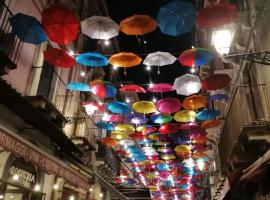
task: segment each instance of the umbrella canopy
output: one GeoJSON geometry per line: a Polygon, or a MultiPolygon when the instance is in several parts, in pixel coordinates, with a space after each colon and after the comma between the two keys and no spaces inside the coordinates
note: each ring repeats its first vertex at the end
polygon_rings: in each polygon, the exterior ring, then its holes
{"type": "Polygon", "coordinates": [[[164,125],[160,126],[159,131],[161,134],[172,134],[177,132],[178,130],[178,126],[175,124],[162,124],[164,125]]]}
{"type": "Polygon", "coordinates": [[[70,90],[81,91],[86,92],[90,92],[90,88],[88,84],[79,82],[74,82],[70,83],[65,87],[70,90]]]}
{"type": "Polygon", "coordinates": [[[126,118],[126,120],[130,123],[138,125],[147,123],[148,119],[143,115],[136,113],[131,113],[133,114],[129,114],[126,118]]]}
{"type": "Polygon", "coordinates": [[[196,113],[192,110],[183,110],[178,112],[174,115],[174,119],[178,122],[191,122],[195,121],[196,117],[196,113]]]}
{"type": "Polygon", "coordinates": [[[104,82],[99,82],[91,81],[90,84],[90,91],[97,96],[101,98],[105,98],[114,97],[116,95],[117,91],[117,89],[115,87],[108,83],[104,82]]]}
{"type": "Polygon", "coordinates": [[[212,109],[205,109],[203,110],[197,114],[197,119],[202,120],[202,121],[205,120],[211,120],[216,118],[220,113],[218,110],[212,109]]]}
{"type": "Polygon", "coordinates": [[[187,145],[180,145],[176,146],[174,150],[175,150],[176,153],[187,153],[187,154],[191,153],[191,147],[187,145]]]}
{"type": "Polygon", "coordinates": [[[55,66],[66,68],[70,68],[75,66],[76,64],[76,63],[75,59],[71,56],[65,51],[61,49],[56,48],[52,48],[43,52],[44,56],[44,59],[49,63],[55,66]]]}
{"type": "Polygon", "coordinates": [[[124,117],[122,115],[112,114],[107,114],[107,113],[103,115],[102,120],[105,121],[111,122],[115,122],[119,123],[124,121],[124,117]]]}
{"type": "Polygon", "coordinates": [[[173,113],[178,112],[181,108],[182,104],[181,103],[177,98],[168,97],[163,99],[162,99],[158,101],[156,105],[158,110],[162,113],[172,114],[173,113]]]}
{"type": "Polygon", "coordinates": [[[127,68],[129,67],[133,67],[140,64],[142,60],[140,57],[133,53],[129,52],[123,52],[115,54],[110,57],[109,62],[112,66],[113,65],[117,67],[123,67],[127,68]]]}
{"type": "Polygon", "coordinates": [[[188,32],[193,28],[195,24],[196,16],[194,8],[192,4],[190,3],[178,0],[176,0],[171,2],[160,8],[157,18],[158,25],[162,33],[173,36],[178,36],[188,32]]]}
{"type": "Polygon", "coordinates": [[[201,82],[198,76],[193,75],[189,74],[185,74],[175,79],[173,87],[176,89],[177,94],[188,96],[192,94],[197,93],[200,91],[202,84],[201,86],[201,82]]]}
{"type": "Polygon", "coordinates": [[[199,11],[197,17],[197,27],[200,28],[212,28],[220,26],[231,23],[232,22],[236,19],[237,15],[237,9],[235,5],[231,4],[220,3],[218,4],[214,4],[210,6],[204,8],[199,11]]]}
{"type": "Polygon", "coordinates": [[[155,20],[149,16],[147,15],[134,15],[125,19],[120,22],[120,31],[128,35],[143,35],[147,33],[153,32],[157,28],[157,24],[155,20]]]}
{"type": "Polygon", "coordinates": [[[82,33],[88,36],[93,39],[97,39],[108,40],[114,37],[119,35],[119,25],[112,20],[111,18],[102,16],[93,16],[89,18],[88,18],[81,22],[81,29],[82,33]]]}
{"type": "Polygon", "coordinates": [[[123,102],[117,101],[113,102],[109,102],[107,105],[107,109],[113,113],[118,114],[127,114],[131,112],[131,108],[130,105],[123,102]]]}
{"type": "Polygon", "coordinates": [[[158,84],[154,84],[150,85],[148,89],[147,89],[149,92],[160,93],[166,92],[170,92],[175,90],[172,85],[164,83],[160,83],[158,84]]]}
{"type": "Polygon", "coordinates": [[[180,131],[184,131],[197,130],[201,130],[201,126],[196,123],[192,122],[184,124],[182,124],[179,128],[180,131]]]}
{"type": "Polygon", "coordinates": [[[99,128],[104,129],[110,131],[114,130],[115,128],[113,124],[105,122],[97,122],[95,125],[99,128]]]}
{"type": "Polygon", "coordinates": [[[208,120],[203,122],[201,126],[203,127],[201,128],[207,129],[208,128],[212,128],[218,126],[221,122],[222,121],[215,119],[211,119],[213,120],[208,120]]]}
{"type": "Polygon", "coordinates": [[[210,76],[201,81],[202,85],[202,89],[207,90],[216,90],[221,89],[226,87],[230,84],[231,80],[231,78],[226,74],[216,74],[211,76],[210,76]]]}
{"type": "Polygon", "coordinates": [[[15,14],[17,15],[12,16],[9,20],[12,27],[12,31],[19,37],[21,41],[28,43],[37,45],[47,40],[47,36],[42,26],[39,21],[35,18],[31,16],[25,14],[19,13],[15,14]]]}
{"type": "Polygon", "coordinates": [[[129,136],[135,140],[145,140],[146,138],[146,136],[144,134],[140,133],[133,133],[129,135],[129,136]]]}
{"type": "Polygon", "coordinates": [[[101,143],[109,147],[114,147],[118,145],[118,141],[115,139],[108,137],[104,138],[102,138],[101,141],[101,143]]]}
{"type": "Polygon", "coordinates": [[[111,133],[111,137],[114,139],[121,140],[126,140],[130,137],[125,133],[120,131],[114,131],[111,133]]]}
{"type": "Polygon", "coordinates": [[[187,110],[195,110],[205,107],[207,102],[206,99],[206,97],[201,95],[191,95],[193,96],[186,97],[183,102],[183,107],[187,110]]]}
{"type": "Polygon", "coordinates": [[[132,108],[135,112],[144,114],[148,114],[153,113],[157,111],[155,104],[149,101],[137,101],[139,102],[135,102],[132,106],[132,108]]]}
{"type": "Polygon", "coordinates": [[[212,95],[208,97],[208,101],[223,101],[227,102],[230,98],[228,95],[224,94],[215,94],[213,95],[212,95]]]}
{"type": "Polygon", "coordinates": [[[182,65],[191,67],[196,66],[204,65],[209,63],[214,57],[215,56],[214,53],[207,49],[201,48],[191,48],[193,49],[189,49],[183,52],[178,59],[179,61],[182,65]]]}
{"type": "Polygon", "coordinates": [[[174,160],[176,157],[172,154],[165,154],[161,156],[161,159],[166,160],[174,160]]]}
{"type": "Polygon", "coordinates": [[[99,104],[100,103],[94,102],[83,102],[82,106],[83,106],[88,114],[92,114],[96,111],[105,111],[105,107],[104,106],[99,104]]]}
{"type": "Polygon", "coordinates": [[[121,86],[119,90],[123,92],[131,92],[142,93],[146,93],[146,90],[142,87],[138,86],[140,85],[136,85],[132,84],[134,85],[125,85],[121,86]]]}
{"type": "Polygon", "coordinates": [[[116,131],[123,132],[127,134],[130,134],[135,132],[135,130],[133,126],[128,124],[118,124],[115,128],[116,131]]]}
{"type": "Polygon", "coordinates": [[[139,132],[143,133],[144,135],[158,131],[156,130],[158,129],[154,127],[149,125],[143,125],[145,126],[140,126],[136,128],[136,131],[139,132]]]}
{"type": "Polygon", "coordinates": [[[80,64],[85,66],[98,67],[102,67],[108,65],[108,59],[104,56],[98,53],[85,53],[78,55],[76,58],[76,62],[80,64]]]}
{"type": "Polygon", "coordinates": [[[162,124],[171,122],[173,118],[171,115],[167,114],[152,114],[150,118],[153,123],[162,124]]]}
{"type": "Polygon", "coordinates": [[[121,140],[119,143],[119,144],[127,147],[132,146],[133,146],[135,145],[135,141],[131,140],[121,140]]]}
{"type": "Polygon", "coordinates": [[[66,7],[58,5],[53,5],[45,9],[42,14],[42,24],[50,40],[62,45],[65,45],[73,41],[77,38],[79,23],[75,14],[73,11],[66,7]]]}

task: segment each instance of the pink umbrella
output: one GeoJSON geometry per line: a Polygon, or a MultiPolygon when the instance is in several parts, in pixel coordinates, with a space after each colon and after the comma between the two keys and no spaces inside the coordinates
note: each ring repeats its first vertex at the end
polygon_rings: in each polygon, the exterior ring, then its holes
{"type": "Polygon", "coordinates": [[[163,99],[162,99],[157,102],[156,106],[161,113],[171,114],[179,111],[181,107],[182,104],[181,103],[177,98],[168,97],[163,99]]]}
{"type": "Polygon", "coordinates": [[[123,122],[124,121],[124,117],[120,115],[114,114],[104,114],[103,118],[102,119],[103,121],[114,122],[123,122]]]}
{"type": "Polygon", "coordinates": [[[172,85],[164,83],[159,83],[161,84],[154,84],[150,86],[147,90],[151,92],[159,93],[166,92],[170,92],[175,90],[172,85]]]}
{"type": "Polygon", "coordinates": [[[188,123],[187,123],[180,125],[179,129],[180,131],[195,130],[200,130],[203,128],[201,126],[196,123],[192,122],[188,123]]]}

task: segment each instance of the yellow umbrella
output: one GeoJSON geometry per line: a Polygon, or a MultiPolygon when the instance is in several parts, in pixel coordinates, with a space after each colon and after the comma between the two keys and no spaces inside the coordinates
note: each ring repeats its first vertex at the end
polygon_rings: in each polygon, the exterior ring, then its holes
{"type": "Polygon", "coordinates": [[[164,160],[172,160],[176,158],[173,154],[165,154],[160,157],[164,160]]]}
{"type": "Polygon", "coordinates": [[[192,110],[183,110],[178,112],[174,115],[174,119],[178,122],[191,122],[195,121],[196,117],[196,112],[192,110]]]}
{"type": "Polygon", "coordinates": [[[125,140],[129,138],[129,137],[126,133],[119,131],[114,131],[111,133],[111,137],[114,139],[121,140],[125,140]]]}
{"type": "Polygon", "coordinates": [[[122,132],[128,134],[134,133],[135,131],[134,127],[132,125],[126,124],[119,124],[115,127],[115,131],[122,132]]]}
{"type": "Polygon", "coordinates": [[[153,113],[157,111],[157,109],[154,103],[153,103],[149,101],[139,101],[135,103],[132,106],[132,108],[135,112],[144,114],[148,114],[153,113]]]}
{"type": "Polygon", "coordinates": [[[148,173],[146,174],[146,178],[151,179],[155,178],[156,176],[156,175],[153,171],[152,173],[148,173]]]}
{"type": "Polygon", "coordinates": [[[176,153],[190,153],[191,151],[191,147],[187,145],[179,145],[174,148],[176,149],[174,149],[176,153]]]}

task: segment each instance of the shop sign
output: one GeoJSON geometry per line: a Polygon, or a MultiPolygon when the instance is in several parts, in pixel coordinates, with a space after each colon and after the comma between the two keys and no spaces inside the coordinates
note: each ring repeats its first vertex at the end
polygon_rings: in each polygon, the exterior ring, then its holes
{"type": "Polygon", "coordinates": [[[12,178],[14,175],[18,175],[19,179],[18,182],[23,185],[25,186],[29,186],[34,185],[35,181],[36,183],[36,178],[35,174],[29,173],[31,172],[26,171],[23,169],[19,168],[16,166],[12,165],[9,170],[9,174],[12,178]]]}
{"type": "Polygon", "coordinates": [[[11,135],[0,129],[0,146],[1,146],[6,150],[12,152],[28,161],[29,161],[35,164],[39,167],[44,170],[48,173],[51,173],[57,176],[62,177],[68,182],[73,185],[79,187],[81,187],[85,189],[89,189],[90,186],[86,178],[83,177],[78,175],[75,171],[68,167],[64,167],[54,160],[30,146],[11,135]]]}

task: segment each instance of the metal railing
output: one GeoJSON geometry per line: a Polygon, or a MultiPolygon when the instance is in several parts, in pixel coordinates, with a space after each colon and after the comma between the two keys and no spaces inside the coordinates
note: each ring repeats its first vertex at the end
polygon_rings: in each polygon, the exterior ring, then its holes
{"type": "Polygon", "coordinates": [[[13,15],[11,11],[9,9],[5,4],[4,0],[0,0],[0,47],[0,51],[2,51],[13,63],[17,64],[20,57],[21,51],[23,46],[23,42],[12,32],[12,28],[9,20],[13,15]]]}

